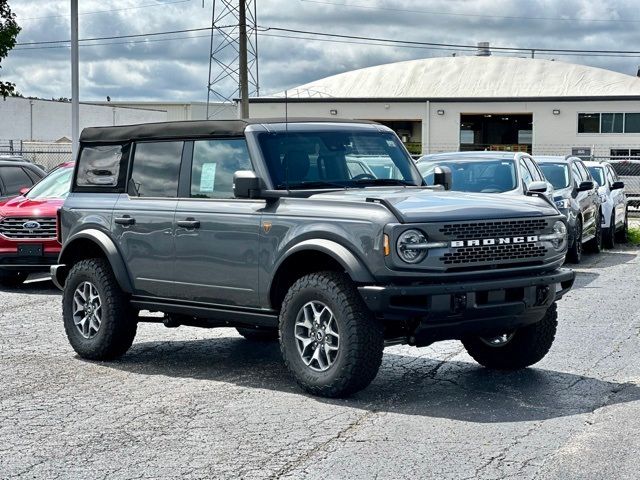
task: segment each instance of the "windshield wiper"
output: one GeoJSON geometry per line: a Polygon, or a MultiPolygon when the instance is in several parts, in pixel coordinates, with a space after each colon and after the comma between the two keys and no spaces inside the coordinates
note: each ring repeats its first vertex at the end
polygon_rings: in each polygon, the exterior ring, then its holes
{"type": "Polygon", "coordinates": [[[287,184],[281,183],[277,185],[277,189],[297,189],[330,188],[337,188],[344,189],[349,185],[342,183],[327,181],[318,180],[316,181],[306,181],[287,184]]]}
{"type": "Polygon", "coordinates": [[[389,179],[381,178],[373,179],[367,178],[353,181],[350,183],[360,186],[370,185],[393,186],[417,186],[414,182],[406,180],[396,179],[389,179]]]}

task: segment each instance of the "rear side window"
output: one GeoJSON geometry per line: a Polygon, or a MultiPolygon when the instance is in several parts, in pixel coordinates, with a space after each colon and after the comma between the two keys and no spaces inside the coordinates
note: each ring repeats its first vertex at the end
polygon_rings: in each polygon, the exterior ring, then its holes
{"type": "Polygon", "coordinates": [[[18,195],[20,190],[25,187],[31,187],[34,183],[27,173],[20,167],[4,167],[0,169],[0,176],[4,185],[4,195],[18,195]]]}
{"type": "Polygon", "coordinates": [[[214,198],[225,199],[234,198],[233,191],[233,175],[237,170],[252,170],[245,139],[215,139],[217,140],[194,141],[190,194],[193,198],[214,198]]]}
{"type": "Polygon", "coordinates": [[[78,166],[78,171],[76,181],[77,187],[100,187],[106,189],[116,187],[120,183],[121,173],[121,167],[124,157],[126,160],[126,146],[122,145],[100,145],[98,146],[85,146],[82,148],[78,166]]]}
{"type": "Polygon", "coordinates": [[[184,142],[151,142],[137,143],[135,147],[131,177],[128,184],[128,195],[135,197],[163,197],[176,198],[178,194],[179,176],[184,142]]]}

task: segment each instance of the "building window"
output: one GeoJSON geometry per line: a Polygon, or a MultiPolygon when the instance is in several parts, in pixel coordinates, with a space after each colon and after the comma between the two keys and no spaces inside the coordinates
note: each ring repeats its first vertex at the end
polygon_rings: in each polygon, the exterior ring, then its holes
{"type": "Polygon", "coordinates": [[[610,156],[613,157],[640,157],[640,149],[615,148],[617,149],[611,149],[610,152],[610,156]]]}
{"type": "Polygon", "coordinates": [[[622,133],[623,129],[624,113],[601,113],[601,133],[622,133]]]}
{"type": "Polygon", "coordinates": [[[600,133],[600,113],[578,113],[578,133],[600,133]]]}
{"type": "Polygon", "coordinates": [[[640,113],[625,113],[625,127],[624,129],[625,133],[640,133],[640,113]]]}

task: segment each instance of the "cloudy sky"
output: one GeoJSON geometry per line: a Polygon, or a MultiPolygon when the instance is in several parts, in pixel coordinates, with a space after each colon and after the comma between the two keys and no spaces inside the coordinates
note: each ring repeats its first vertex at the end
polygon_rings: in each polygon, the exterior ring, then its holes
{"type": "MultiPolygon", "coordinates": [[[[490,41],[492,45],[513,47],[615,50],[640,50],[640,14],[636,0],[447,0],[257,0],[258,26],[413,41],[458,44],[474,44],[479,41],[490,41]]],[[[87,42],[80,49],[81,100],[103,100],[108,95],[114,100],[206,101],[210,42],[209,32],[195,32],[87,42]]],[[[333,74],[373,65],[418,58],[471,54],[453,49],[405,48],[368,42],[332,42],[305,34],[270,31],[262,31],[258,38],[260,88],[263,94],[273,93],[333,74]]],[[[15,82],[21,94],[46,98],[70,96],[69,47],[56,45],[24,45],[29,43],[69,39],[69,0],[8,0],[23,30],[18,38],[19,44],[2,64],[1,78],[15,82]]],[[[81,0],[80,5],[80,38],[110,37],[210,27],[212,0],[192,0],[81,0]]],[[[640,63],[640,57],[535,55],[539,57],[591,65],[635,75],[640,63]]],[[[234,86],[226,84],[218,88],[230,96],[234,86]]]]}

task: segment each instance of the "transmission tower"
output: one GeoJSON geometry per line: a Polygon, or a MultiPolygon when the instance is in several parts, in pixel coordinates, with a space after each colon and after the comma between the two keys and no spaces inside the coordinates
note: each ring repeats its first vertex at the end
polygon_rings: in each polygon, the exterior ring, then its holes
{"type": "MultiPolygon", "coordinates": [[[[259,96],[257,25],[256,0],[213,0],[211,38],[207,102],[207,119],[211,118],[224,109],[219,103],[232,104],[234,99],[244,100],[250,96],[259,96]]],[[[245,109],[242,116],[248,115],[245,109]]]]}

